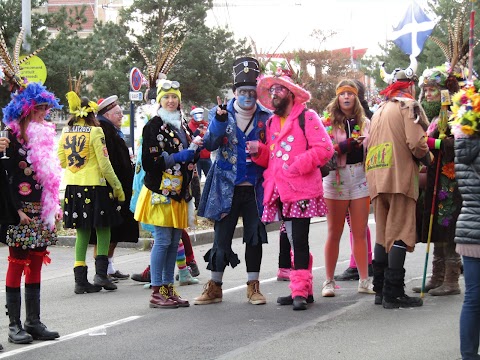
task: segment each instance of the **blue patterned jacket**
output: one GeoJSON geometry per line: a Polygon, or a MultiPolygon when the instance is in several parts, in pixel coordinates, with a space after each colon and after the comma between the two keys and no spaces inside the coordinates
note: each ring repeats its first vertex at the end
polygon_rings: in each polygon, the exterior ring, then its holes
{"type": "MultiPolygon", "coordinates": [[[[233,106],[235,99],[231,99],[227,104],[228,120],[222,123],[216,119],[216,106],[209,111],[209,126],[204,138],[204,145],[207,150],[212,151],[217,150],[214,162],[207,176],[198,209],[198,215],[207,218],[217,221],[221,219],[230,212],[238,168],[242,169],[246,168],[246,141],[255,140],[265,141],[265,124],[272,113],[258,103],[253,122],[254,129],[247,136],[236,126],[235,111],[233,106]]],[[[259,217],[263,212],[263,168],[253,163],[256,170],[255,191],[259,217]]]]}

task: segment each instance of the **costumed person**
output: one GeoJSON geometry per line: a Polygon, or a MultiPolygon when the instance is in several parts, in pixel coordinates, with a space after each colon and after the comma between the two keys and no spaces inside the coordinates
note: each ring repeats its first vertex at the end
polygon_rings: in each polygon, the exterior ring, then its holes
{"type": "Polygon", "coordinates": [[[208,263],[207,269],[211,271],[211,277],[200,296],[195,299],[194,304],[199,305],[218,303],[223,299],[222,285],[225,268],[229,265],[234,268],[240,263],[238,256],[232,249],[232,242],[236,225],[240,216],[242,216],[244,229],[243,238],[245,245],[245,257],[247,276],[247,298],[249,303],[255,305],[266,304],[266,299],[260,291],[259,277],[263,252],[262,245],[267,242],[267,233],[261,219],[263,208],[263,168],[252,162],[246,150],[247,141],[261,140],[265,142],[265,124],[271,113],[257,102],[257,78],[260,72],[258,60],[250,57],[243,57],[235,60],[233,64],[233,82],[234,98],[227,102],[217,97],[218,106],[211,109],[209,113],[209,126],[204,138],[205,148],[211,151],[218,150],[214,163],[207,176],[198,211],[198,215],[214,221],[214,246],[205,254],[204,259],[208,263]]]}
{"type": "Polygon", "coordinates": [[[381,304],[387,309],[423,306],[423,299],[406,295],[404,289],[405,271],[404,264],[407,251],[412,252],[416,244],[415,217],[416,202],[418,197],[419,160],[429,166],[433,157],[429,151],[425,135],[429,122],[421,106],[415,99],[415,88],[417,61],[412,55],[410,66],[406,69],[396,69],[383,79],[390,85],[379,94],[385,95],[385,100],[374,114],[371,121],[369,143],[365,166],[369,192],[373,204],[376,226],[376,240],[373,263],[374,277],[375,304],[381,304]]]}
{"type": "Polygon", "coordinates": [[[55,244],[57,239],[55,222],[61,220],[61,210],[59,202],[59,190],[61,178],[61,168],[55,153],[55,125],[45,120],[51,108],[60,109],[59,100],[40,83],[28,83],[26,87],[22,86],[12,95],[12,99],[3,110],[3,123],[7,125],[10,141],[6,154],[9,158],[0,160],[7,173],[8,181],[8,190],[13,200],[13,205],[18,215],[16,225],[6,226],[6,243],[9,247],[8,267],[6,277],[6,305],[10,322],[7,341],[18,344],[30,343],[34,340],[52,340],[59,337],[59,333],[48,329],[40,320],[40,294],[42,265],[50,263],[48,246],[55,244]],[[25,297],[26,319],[23,327],[20,319],[21,299],[21,285],[22,273],[25,274],[25,297]]]}
{"type": "MultiPolygon", "coordinates": [[[[114,171],[124,190],[125,196],[125,203],[129,205],[132,195],[132,191],[134,172],[133,165],[130,158],[129,150],[125,141],[125,137],[121,130],[121,126],[123,117],[123,113],[117,102],[118,98],[115,94],[105,99],[98,100],[98,108],[97,119],[105,135],[105,139],[110,161],[114,171]]],[[[122,206],[120,213],[123,220],[120,225],[111,227],[111,237],[108,252],[108,262],[107,275],[113,280],[124,280],[129,278],[130,274],[125,274],[115,268],[113,259],[116,246],[120,242],[137,243],[139,236],[139,226],[128,206],[122,206]]],[[[96,233],[92,232],[90,243],[95,245],[94,250],[94,257],[96,257],[97,244],[96,233]]]]}
{"type": "Polygon", "coordinates": [[[259,101],[275,113],[266,123],[266,144],[258,142],[258,151],[253,150],[249,141],[248,146],[253,160],[256,164],[266,168],[264,172],[264,209],[261,221],[266,223],[280,220],[284,221],[286,232],[293,251],[292,268],[290,272],[290,295],[278,298],[276,302],[282,305],[293,304],[293,310],[307,310],[307,303],[313,302],[313,277],[312,273],[313,259],[309,246],[309,231],[311,218],[317,216],[325,216],[327,209],[323,196],[322,175],[318,167],[325,165],[333,155],[333,145],[318,115],[312,110],[307,109],[305,104],[311,99],[310,93],[292,81],[290,72],[278,69],[275,75],[268,75],[261,78],[258,84],[258,93],[259,101]]]}
{"type": "Polygon", "coordinates": [[[120,225],[122,218],[120,213],[122,204],[125,200],[125,196],[122,186],[111,165],[108,152],[104,133],[95,117],[98,105],[94,102],[85,97],[79,98],[76,92],[70,91],[65,95],[68,101],[71,117],[62,132],[58,148],[58,155],[62,167],[65,168],[64,179],[66,186],[64,204],[64,228],[76,228],[75,257],[74,269],[75,285],[74,292],[78,294],[98,292],[103,288],[107,290],[117,290],[116,286],[107,275],[108,263],[108,253],[110,241],[111,227],[120,225]],[[92,230],[96,232],[97,240],[97,254],[95,258],[95,273],[93,285],[88,280],[87,275],[86,254],[92,230]]]}
{"type": "MultiPolygon", "coordinates": [[[[190,238],[185,229],[183,229],[177,252],[177,266],[179,270],[178,274],[179,286],[195,284],[199,284],[199,280],[194,278],[200,274],[194,255],[190,238]]],[[[135,173],[133,181],[133,189],[130,204],[130,211],[134,213],[136,208],[138,197],[143,186],[145,174],[145,171],[142,166],[142,138],[139,137],[136,155],[135,173]]],[[[156,114],[159,104],[155,104],[147,103],[139,108],[137,118],[142,127],[156,114]]],[[[150,272],[150,265],[148,265],[143,272],[132,274],[131,279],[140,282],[149,283],[147,287],[150,288],[151,277],[150,272]]],[[[153,234],[154,230],[154,226],[149,224],[141,223],[143,230],[148,231],[153,234]]]]}
{"type": "MultiPolygon", "coordinates": [[[[210,156],[211,154],[209,150],[203,148],[200,152],[200,157],[197,163],[194,179],[192,179],[192,194],[195,200],[195,208],[198,209],[198,205],[200,200],[201,194],[201,185],[200,185],[202,174],[206,177],[211,167],[212,163],[210,156]]],[[[193,118],[189,121],[188,125],[194,136],[200,135],[203,139],[208,127],[208,122],[204,118],[204,109],[193,106],[190,114],[193,118]]]]}
{"type": "Polygon", "coordinates": [[[358,97],[358,89],[354,81],[346,79],[339,82],[336,87],[336,96],[328,105],[322,121],[333,143],[337,156],[337,168],[329,173],[323,180],[325,200],[328,208],[327,218],[328,234],[324,250],[325,256],[326,279],[322,288],[322,297],[335,297],[335,286],[334,274],[339,252],[339,245],[345,222],[345,216],[349,214],[351,233],[353,237],[352,249],[358,269],[359,277],[357,289],[359,293],[373,294],[371,280],[368,276],[368,262],[367,229],[370,202],[368,188],[365,175],[365,158],[368,140],[370,120],[366,118],[363,108],[358,97]]]}
{"type": "Polygon", "coordinates": [[[465,295],[460,318],[460,351],[463,359],[480,359],[479,351],[480,331],[480,234],[478,223],[480,212],[480,112],[477,105],[480,101],[479,84],[476,80],[475,85],[469,84],[453,97],[451,130],[455,138],[455,171],[458,188],[463,200],[461,210],[456,225],[455,235],[456,251],[462,256],[464,269],[465,295]]]}
{"type": "MultiPolygon", "coordinates": [[[[342,274],[333,276],[335,281],[360,280],[359,273],[353,252],[352,250],[350,257],[350,261],[349,266],[342,274]]],[[[367,102],[365,98],[365,85],[360,81],[354,78],[354,82],[358,90],[358,99],[365,113],[365,117],[370,120],[373,114],[370,110],[367,102]]],[[[367,223],[366,230],[367,245],[368,263],[368,275],[369,277],[373,276],[372,258],[371,237],[370,230],[367,223]]],[[[350,230],[349,234],[350,240],[350,248],[353,249],[353,235],[351,229],[351,218],[349,213],[347,211],[346,219],[350,230]]]]}
{"type": "MultiPolygon", "coordinates": [[[[447,91],[444,97],[448,98],[459,90],[459,85],[451,67],[451,74],[445,65],[425,70],[420,78],[420,85],[424,99],[420,102],[430,122],[427,132],[429,149],[435,155],[432,164],[426,168],[426,185],[417,208],[421,220],[417,225],[418,241],[426,243],[428,240],[430,221],[432,221],[430,240],[433,244],[432,275],[424,290],[431,295],[438,296],[460,294],[459,278],[462,264],[460,256],[455,250],[455,244],[454,240],[456,223],[461,207],[462,199],[458,189],[454,167],[454,138],[447,123],[449,116],[448,105],[442,105],[442,91],[447,91]],[[437,195],[433,200],[433,193],[437,195]]],[[[411,288],[414,292],[421,293],[421,286],[411,288]]]]}
{"type": "Polygon", "coordinates": [[[168,308],[189,307],[189,302],[178,294],[174,286],[174,271],[178,247],[181,236],[182,230],[188,227],[189,213],[192,217],[194,210],[189,187],[198,153],[193,148],[201,145],[201,139],[195,139],[198,144],[192,143],[191,134],[183,120],[180,108],[181,99],[180,84],[176,81],[167,80],[163,77],[157,84],[157,101],[160,105],[156,115],[144,126],[142,136],[142,166],[145,171],[145,175],[142,188],[138,196],[135,212],[135,219],[140,222],[154,225],[154,244],[152,248],[150,266],[152,293],[149,306],[153,308],[168,308]]]}
{"type": "MultiPolygon", "coordinates": [[[[194,136],[200,135],[203,138],[208,128],[208,122],[204,118],[204,108],[193,107],[190,113],[192,117],[188,125],[194,136]]],[[[210,156],[210,151],[204,148],[200,152],[200,157],[197,163],[197,171],[200,178],[202,177],[202,173],[206,178],[211,167],[212,163],[210,156]]]]}

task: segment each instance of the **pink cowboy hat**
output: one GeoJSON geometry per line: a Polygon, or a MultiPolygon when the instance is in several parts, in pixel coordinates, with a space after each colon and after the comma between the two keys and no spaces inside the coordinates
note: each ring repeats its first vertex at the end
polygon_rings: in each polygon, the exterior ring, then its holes
{"type": "Polygon", "coordinates": [[[257,98],[260,103],[265,107],[271,110],[275,110],[271,102],[271,96],[268,90],[274,85],[281,85],[287,88],[291,92],[293,93],[295,98],[294,101],[302,104],[307,102],[311,99],[311,95],[308,91],[297,85],[293,83],[289,77],[285,76],[280,76],[268,75],[259,79],[257,87],[257,98]]]}

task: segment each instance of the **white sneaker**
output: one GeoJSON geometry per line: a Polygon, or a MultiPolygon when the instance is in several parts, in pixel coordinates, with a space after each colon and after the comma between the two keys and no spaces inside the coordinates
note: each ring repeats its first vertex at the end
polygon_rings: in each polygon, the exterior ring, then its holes
{"type": "Polygon", "coordinates": [[[334,280],[327,280],[323,283],[322,290],[322,296],[325,297],[334,297],[335,295],[335,285],[336,285],[334,280]]]}
{"type": "Polygon", "coordinates": [[[371,278],[366,278],[368,279],[361,279],[359,280],[358,289],[358,293],[373,294],[375,294],[375,291],[373,291],[373,286],[371,280],[371,278]]]}

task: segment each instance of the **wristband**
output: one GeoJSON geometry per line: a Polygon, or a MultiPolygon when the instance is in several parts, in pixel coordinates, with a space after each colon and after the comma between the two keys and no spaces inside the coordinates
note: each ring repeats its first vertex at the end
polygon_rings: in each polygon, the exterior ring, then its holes
{"type": "Polygon", "coordinates": [[[439,150],[441,145],[441,141],[443,140],[439,139],[431,138],[429,137],[427,140],[427,144],[429,148],[430,149],[434,149],[439,150]]]}

